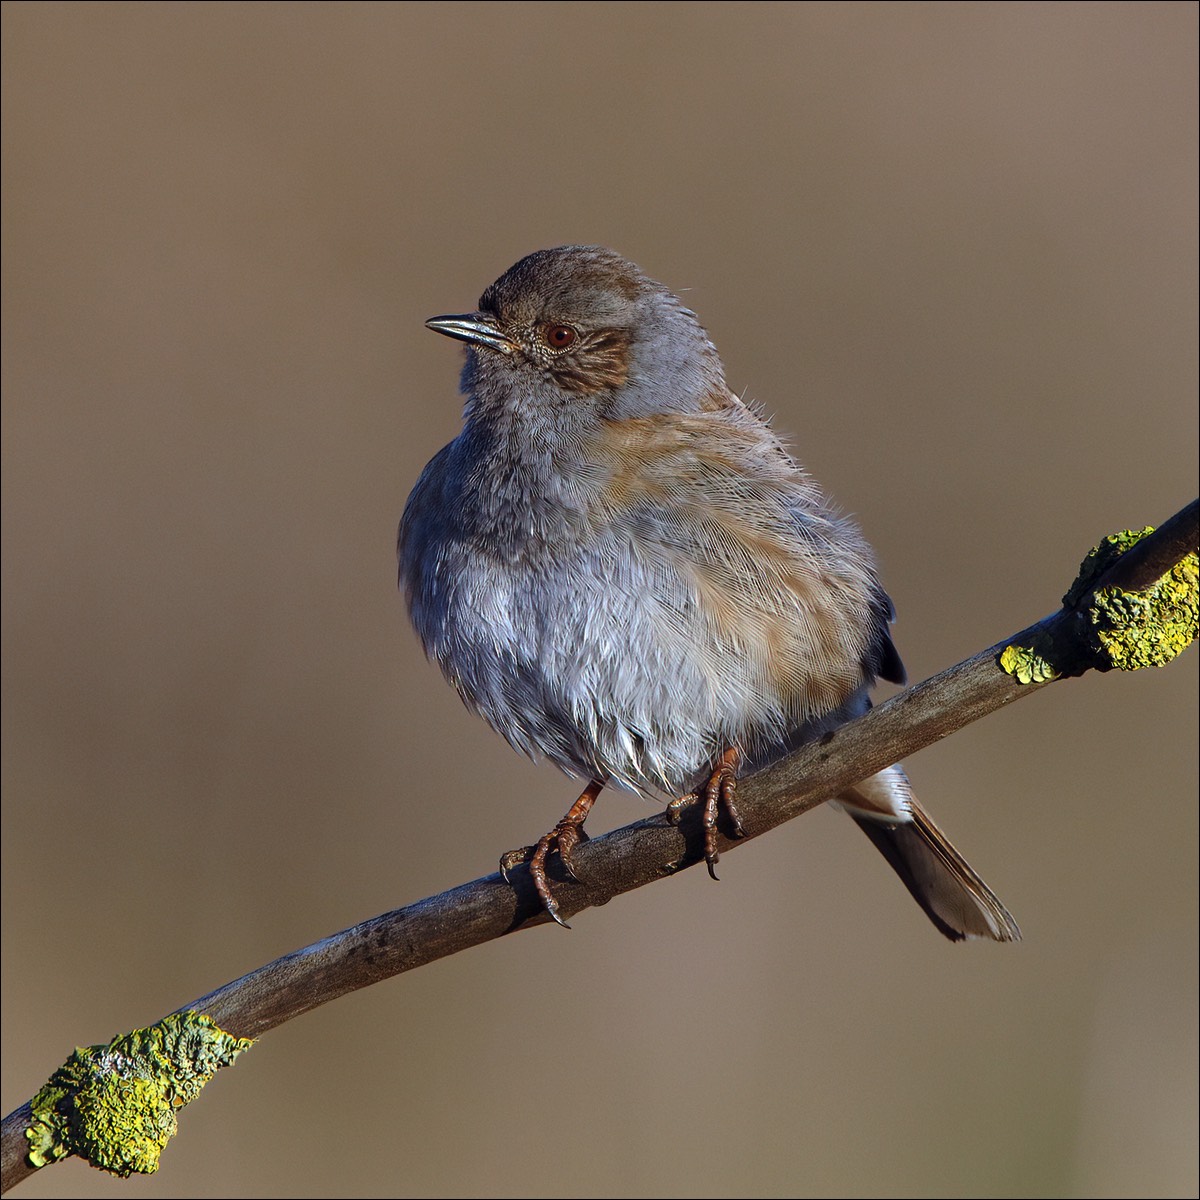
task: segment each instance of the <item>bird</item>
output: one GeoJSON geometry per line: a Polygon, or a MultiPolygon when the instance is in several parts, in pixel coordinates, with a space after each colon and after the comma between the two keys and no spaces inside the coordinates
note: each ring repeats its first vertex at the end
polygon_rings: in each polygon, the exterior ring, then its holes
{"type": "MultiPolygon", "coordinates": [[[[742,835],[736,801],[737,779],[868,710],[875,680],[903,683],[906,675],[889,630],[895,615],[870,546],[856,523],[836,510],[759,410],[729,389],[720,356],[698,318],[672,291],[616,252],[600,245],[567,245],[529,253],[485,289],[474,312],[429,318],[426,327],[465,344],[463,429],[425,466],[407,500],[398,533],[399,581],[417,637],[462,700],[515,749],[587,783],[562,819],[533,846],[503,856],[501,870],[527,865],[545,913],[565,926],[546,871],[552,853],[573,878],[572,856],[595,798],[608,786],[669,799],[668,812],[676,821],[689,804],[701,805],[705,862],[715,879],[720,823],[742,835]]],[[[898,763],[831,797],[866,833],[939,931],[954,942],[973,936],[1011,942],[1021,935],[1008,910],[929,818],[898,763]]]]}

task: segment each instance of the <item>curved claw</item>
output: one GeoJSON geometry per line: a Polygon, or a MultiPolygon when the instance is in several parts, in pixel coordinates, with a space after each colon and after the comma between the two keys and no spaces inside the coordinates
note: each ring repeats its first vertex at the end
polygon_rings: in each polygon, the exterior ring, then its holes
{"type": "Polygon", "coordinates": [[[546,911],[552,919],[559,927],[569,930],[571,927],[559,914],[557,904],[551,899],[546,901],[544,897],[546,911]]]}
{"type": "Polygon", "coordinates": [[[529,862],[534,850],[534,846],[526,846],[519,849],[509,851],[502,855],[499,861],[499,871],[505,882],[511,884],[510,871],[529,862]]]}

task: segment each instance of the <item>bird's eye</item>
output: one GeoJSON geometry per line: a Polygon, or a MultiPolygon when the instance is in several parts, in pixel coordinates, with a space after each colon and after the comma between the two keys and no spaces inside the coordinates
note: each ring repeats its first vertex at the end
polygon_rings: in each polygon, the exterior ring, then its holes
{"type": "Polygon", "coordinates": [[[543,331],[544,338],[548,346],[555,350],[564,350],[571,346],[577,339],[577,333],[571,326],[563,324],[548,324],[543,331]]]}

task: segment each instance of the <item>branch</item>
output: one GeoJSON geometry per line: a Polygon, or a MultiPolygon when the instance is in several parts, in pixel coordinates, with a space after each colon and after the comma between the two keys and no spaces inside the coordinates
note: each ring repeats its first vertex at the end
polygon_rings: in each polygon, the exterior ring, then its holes
{"type": "MultiPolygon", "coordinates": [[[[1200,534],[1200,499],[1148,534],[1116,535],[1090,554],[1062,609],[1030,627],[888,700],[865,715],[739,783],[738,800],[746,838],[719,841],[723,854],[818,805],[832,795],[1060,677],[1169,659],[1196,636],[1195,558],[1200,534]],[[1156,588],[1173,587],[1160,601],[1156,588]],[[1140,649],[1130,660],[1129,643],[1140,649]],[[1125,619],[1125,633],[1113,628],[1125,619]]],[[[62,1090],[65,1069],[99,1077],[130,1044],[163,1043],[163,1035],[183,1044],[204,1019],[236,1039],[252,1039],[339,996],[467,948],[548,921],[526,871],[517,870],[508,884],[496,873],[372,919],[285,956],[183,1006],[153,1030],[167,1029],[166,1035],[141,1031],[76,1054],[51,1080],[62,1090]]],[[[703,861],[703,835],[694,805],[675,826],[661,812],[580,845],[575,854],[578,882],[558,872],[553,887],[565,917],[703,861]]],[[[0,1156],[5,1191],[35,1171],[26,1135],[45,1090],[4,1119],[0,1156]]],[[[167,1107],[184,1104],[197,1069],[189,1062],[186,1086],[176,1074],[165,1086],[167,1107]]],[[[79,1149],[73,1144],[41,1159],[46,1162],[79,1149]]],[[[122,1174],[146,1166],[107,1167],[122,1174]]]]}

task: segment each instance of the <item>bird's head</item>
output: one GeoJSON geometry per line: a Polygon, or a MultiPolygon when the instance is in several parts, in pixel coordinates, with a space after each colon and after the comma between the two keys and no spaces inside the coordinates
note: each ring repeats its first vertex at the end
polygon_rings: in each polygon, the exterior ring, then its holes
{"type": "Polygon", "coordinates": [[[695,316],[669,290],[645,276],[637,266],[610,250],[594,246],[567,246],[534,252],[518,262],[485,290],[474,313],[429,318],[427,327],[468,344],[462,387],[474,409],[520,406],[616,419],[666,412],[695,412],[729,402],[720,360],[695,316]]]}

